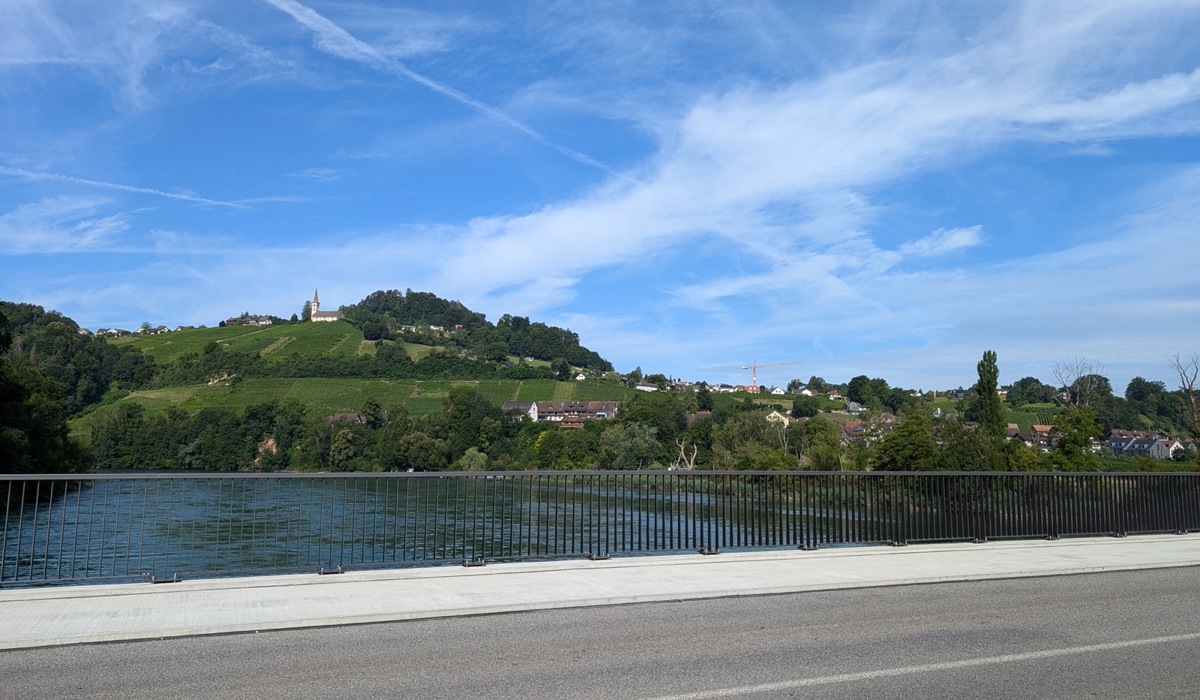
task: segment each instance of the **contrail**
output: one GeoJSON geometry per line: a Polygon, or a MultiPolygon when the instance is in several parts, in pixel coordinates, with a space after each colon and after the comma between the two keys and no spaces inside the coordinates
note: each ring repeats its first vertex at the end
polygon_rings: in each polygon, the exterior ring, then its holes
{"type": "Polygon", "coordinates": [[[62,182],[114,190],[151,195],[194,203],[242,209],[251,208],[241,204],[216,200],[186,193],[169,192],[155,189],[77,177],[54,173],[38,172],[5,166],[0,166],[0,174],[18,177],[25,180],[62,182]]]}
{"type": "Polygon", "coordinates": [[[387,56],[369,44],[358,39],[341,27],[311,8],[293,0],[263,0],[285,13],[316,34],[318,48],[338,57],[374,66],[379,69],[402,76],[504,124],[536,141],[545,145],[575,161],[598,169],[610,175],[624,179],[628,178],[585,154],[551,141],[533,129],[503,112],[464,93],[413,71],[402,63],[387,56]]]}

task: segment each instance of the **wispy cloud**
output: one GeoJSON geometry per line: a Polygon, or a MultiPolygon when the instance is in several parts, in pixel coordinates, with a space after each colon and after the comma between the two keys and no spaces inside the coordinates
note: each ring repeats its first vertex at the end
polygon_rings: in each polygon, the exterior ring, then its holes
{"type": "Polygon", "coordinates": [[[289,177],[320,182],[331,182],[342,179],[353,172],[345,169],[322,167],[311,167],[289,173],[289,177]]]}
{"type": "MultiPolygon", "coordinates": [[[[0,175],[74,191],[80,186],[191,202],[192,221],[154,220],[157,267],[131,265],[124,294],[181,309],[202,295],[210,323],[253,297],[270,312],[296,309],[313,284],[345,304],[374,289],[410,286],[452,296],[489,313],[531,314],[594,334],[584,340],[615,360],[666,370],[729,364],[784,355],[812,360],[804,370],[840,379],[866,371],[911,385],[946,374],[947,363],[993,346],[1005,372],[1035,373],[1046,356],[1101,355],[1111,368],[1131,366],[1137,353],[1196,340],[1188,324],[1165,323],[1151,338],[1125,339],[1103,319],[1152,317],[1164,308],[1187,318],[1196,314],[1194,223],[1200,191],[1195,175],[1165,180],[1167,169],[1184,170],[1194,141],[1172,156],[1173,164],[1138,162],[1142,137],[1200,136],[1200,81],[1194,37],[1200,26],[1196,4],[1172,0],[1007,3],[985,9],[898,2],[845,5],[834,11],[793,4],[639,6],[623,13],[582,3],[550,3],[531,20],[481,2],[472,11],[502,17],[465,50],[449,9],[411,42],[403,9],[329,3],[329,16],[295,0],[266,0],[240,32],[200,21],[190,24],[206,50],[166,54],[166,39],[129,50],[65,53],[65,60],[93,61],[149,90],[186,59],[217,83],[230,65],[248,65],[246,76],[336,72],[316,101],[306,80],[298,114],[320,102],[322,119],[301,119],[312,131],[280,129],[262,155],[275,158],[246,178],[286,174],[301,194],[223,202],[193,194],[50,174],[103,171],[8,157],[0,175]],[[521,140],[514,133],[609,174],[606,182],[562,196],[480,190],[475,219],[436,202],[414,214],[407,203],[447,193],[418,183],[428,165],[438,187],[455,188],[466,168],[503,173],[506,185],[559,178],[573,164],[535,147],[540,162],[474,158],[521,140]],[[444,101],[470,111],[479,141],[454,143],[455,162],[442,161],[427,109],[444,101]],[[331,60],[307,61],[260,20],[279,9],[331,60]],[[239,208],[261,201],[321,201],[323,208],[277,207],[277,221],[244,213],[218,221],[213,207],[239,208]],[[378,145],[396,133],[429,146],[411,171],[378,145]],[[1046,196],[1070,201],[1050,219],[1021,196],[1045,183],[1046,196]],[[582,152],[593,150],[613,162],[632,163],[627,179],[582,152]],[[606,122],[592,142],[571,140],[593,120],[606,122]],[[1160,186],[1130,193],[1129,176],[1160,186]],[[1074,174],[1104,168],[1104,183],[1074,174]],[[475,96],[508,94],[499,108],[475,96]],[[1121,182],[1109,195],[1087,190],[1121,182]],[[537,130],[515,115],[536,114],[537,130]]],[[[58,203],[48,198],[5,214],[3,240],[14,251],[28,230],[66,251],[75,239],[105,246],[128,224],[106,204],[58,203]]],[[[42,48],[0,50],[10,60],[54,59],[54,32],[77,31],[51,23],[38,30],[42,48]]],[[[471,182],[444,199],[454,204],[475,195],[471,182]]],[[[278,111],[257,105],[247,118],[270,120],[278,111]]],[[[183,37],[186,24],[165,17],[162,26],[183,37]]]]}
{"type": "Polygon", "coordinates": [[[596,168],[618,178],[626,177],[599,161],[581,152],[553,141],[512,116],[461,91],[416,72],[369,44],[353,36],[343,28],[311,8],[293,0],[263,0],[287,14],[314,33],[317,47],[321,50],[340,58],[368,65],[378,70],[403,77],[457,102],[526,136],[582,164],[596,168]]]}
{"type": "Polygon", "coordinates": [[[55,182],[148,195],[196,204],[243,209],[249,208],[246,205],[207,198],[188,192],[175,192],[78,177],[56,173],[40,172],[0,165],[0,174],[33,182],[55,182]]]}
{"type": "Polygon", "coordinates": [[[941,228],[928,236],[904,245],[899,249],[902,254],[922,257],[929,257],[938,256],[979,245],[982,241],[982,226],[977,225],[971,227],[946,230],[941,228]]]}
{"type": "Polygon", "coordinates": [[[129,228],[129,216],[125,213],[104,215],[99,213],[110,201],[102,198],[61,196],[45,199],[20,206],[0,217],[0,253],[12,255],[23,254],[40,254],[91,251],[107,245],[129,228]]]}

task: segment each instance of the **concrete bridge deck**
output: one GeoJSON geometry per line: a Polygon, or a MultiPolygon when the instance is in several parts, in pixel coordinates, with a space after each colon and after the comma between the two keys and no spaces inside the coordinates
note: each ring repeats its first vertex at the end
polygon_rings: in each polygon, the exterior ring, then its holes
{"type": "Polygon", "coordinates": [[[135,583],[0,590],[0,649],[6,649],[382,622],[560,608],[990,579],[1049,576],[1150,568],[1200,566],[1200,534],[1104,538],[914,545],[902,548],[860,547],[805,552],[794,550],[615,558],[604,561],[582,560],[352,572],[336,575],[295,575],[229,579],[188,580],[166,584],[135,583]]]}

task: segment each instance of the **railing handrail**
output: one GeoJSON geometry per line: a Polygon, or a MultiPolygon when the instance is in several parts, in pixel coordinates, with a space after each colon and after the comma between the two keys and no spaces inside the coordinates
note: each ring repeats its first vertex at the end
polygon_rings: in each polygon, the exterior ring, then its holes
{"type": "Polygon", "coordinates": [[[997,472],[549,470],[468,472],[144,472],[1,475],[0,583],[160,576],[315,570],[441,562],[696,551],[711,553],[725,548],[802,547],[941,541],[1200,531],[1200,472],[997,472]]]}
{"type": "Polygon", "coordinates": [[[870,478],[905,476],[935,477],[946,476],[1009,476],[1032,477],[1072,476],[1200,478],[1200,472],[1167,471],[1161,472],[1097,472],[1059,471],[1039,472],[1017,471],[857,471],[755,470],[557,470],[491,471],[473,471],[377,472],[369,471],[307,472],[285,471],[268,472],[220,471],[170,471],[101,472],[30,474],[0,474],[0,481],[55,481],[157,479],[276,479],[331,478],[335,479],[366,478],[402,479],[409,478],[478,478],[550,476],[601,476],[624,475],[702,476],[859,476],[870,478]]]}

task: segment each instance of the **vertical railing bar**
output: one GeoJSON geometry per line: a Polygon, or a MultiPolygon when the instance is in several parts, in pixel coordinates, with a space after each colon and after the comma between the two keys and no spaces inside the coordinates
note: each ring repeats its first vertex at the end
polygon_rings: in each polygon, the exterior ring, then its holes
{"type": "MultiPolygon", "coordinates": [[[[11,512],[13,496],[13,488],[16,483],[25,483],[21,482],[5,481],[5,494],[6,496],[3,534],[0,537],[0,584],[6,580],[6,576],[8,555],[8,544],[9,532],[11,528],[11,512]]],[[[14,556],[14,563],[20,560],[14,556]]]]}
{"type": "Polygon", "coordinates": [[[419,537],[421,544],[421,560],[425,561],[429,559],[430,541],[430,527],[429,522],[431,515],[431,509],[428,495],[430,480],[427,475],[423,474],[418,478],[418,505],[421,517],[421,526],[419,537]]]}
{"type": "MultiPolygon", "coordinates": [[[[48,567],[50,556],[51,529],[53,508],[54,487],[55,481],[48,482],[50,494],[47,500],[47,514],[45,518],[45,527],[46,531],[43,558],[42,575],[40,580],[44,581],[48,579],[48,567]]],[[[40,506],[41,500],[39,492],[39,497],[35,505],[34,545],[36,554],[38,541],[37,532],[37,522],[43,519],[40,506]]],[[[31,560],[31,577],[34,564],[31,560]]],[[[43,482],[39,482],[39,490],[43,482]]]]}
{"type": "MultiPolygon", "coordinates": [[[[89,481],[88,492],[88,529],[85,536],[89,538],[87,543],[83,560],[84,577],[91,571],[91,534],[95,524],[94,515],[96,499],[96,485],[95,481],[89,481]]],[[[8,537],[8,518],[6,513],[5,518],[5,537],[8,537]]],[[[77,541],[79,537],[79,526],[76,522],[76,537],[77,541]]],[[[4,580],[4,576],[0,576],[0,580],[4,580]]],[[[6,547],[4,551],[8,551],[6,547]]]]}
{"type": "MultiPolygon", "coordinates": [[[[72,492],[69,481],[63,481],[63,491],[62,516],[60,526],[58,549],[58,559],[56,569],[56,579],[61,581],[65,544],[66,540],[65,535],[67,527],[67,509],[69,496],[72,492]]],[[[72,552],[71,563],[73,567],[74,564],[74,552],[72,552]]],[[[78,515],[76,515],[76,520],[78,519],[78,515]]]]}
{"type": "MultiPolygon", "coordinates": [[[[410,548],[408,544],[410,532],[414,529],[409,527],[409,517],[412,509],[409,505],[409,499],[414,482],[412,478],[405,478],[400,482],[403,486],[403,505],[397,512],[397,524],[400,532],[399,538],[401,553],[401,561],[408,561],[410,548]]],[[[413,558],[415,559],[415,539],[412,549],[413,558]]]]}
{"type": "Polygon", "coordinates": [[[570,513],[569,508],[569,500],[573,497],[568,480],[562,473],[554,474],[554,479],[558,486],[558,491],[560,499],[558,538],[558,547],[554,555],[565,555],[570,546],[571,534],[569,524],[570,513]]]}
{"type": "Polygon", "coordinates": [[[396,553],[398,538],[398,519],[397,505],[400,480],[389,478],[384,481],[384,492],[381,505],[380,505],[383,524],[383,540],[382,545],[383,561],[394,564],[397,560],[396,553]]]}

